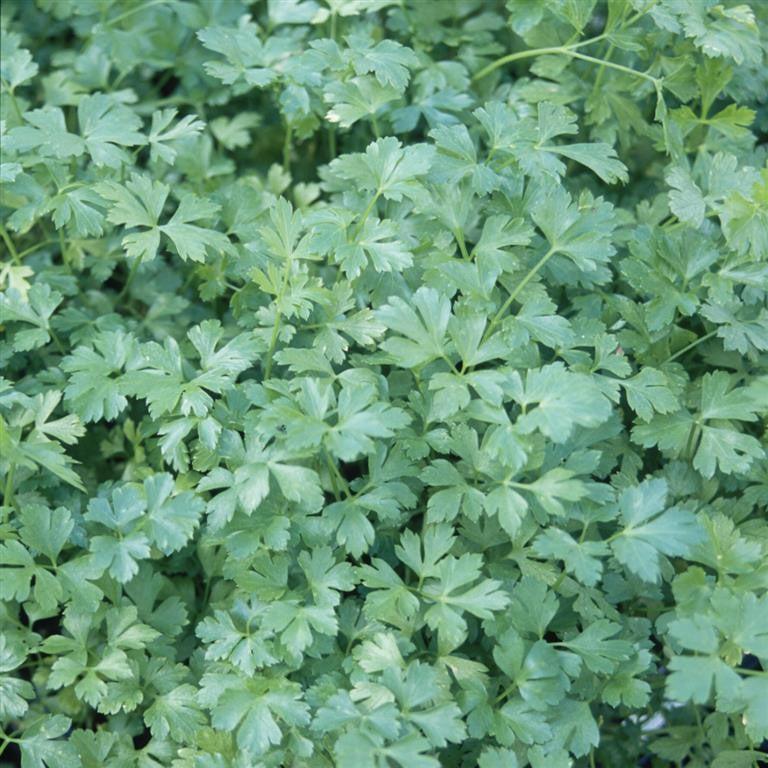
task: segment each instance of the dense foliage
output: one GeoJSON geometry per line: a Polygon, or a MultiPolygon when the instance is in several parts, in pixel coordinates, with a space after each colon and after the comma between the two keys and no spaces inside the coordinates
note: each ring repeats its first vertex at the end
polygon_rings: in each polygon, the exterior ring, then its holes
{"type": "Polygon", "coordinates": [[[657,766],[756,767],[768,732],[768,311],[767,2],[686,0],[3,0],[0,353],[0,760],[30,768],[288,768],[526,768],[657,766]]]}

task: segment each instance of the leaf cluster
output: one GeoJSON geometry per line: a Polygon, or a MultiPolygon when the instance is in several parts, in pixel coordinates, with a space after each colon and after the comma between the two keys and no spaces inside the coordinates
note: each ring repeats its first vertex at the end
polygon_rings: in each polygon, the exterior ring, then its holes
{"type": "Polygon", "coordinates": [[[768,3],[700,0],[5,0],[1,10],[0,125],[0,760],[27,768],[204,768],[546,768],[680,765],[746,768],[758,765],[768,736],[768,445],[768,3]]]}

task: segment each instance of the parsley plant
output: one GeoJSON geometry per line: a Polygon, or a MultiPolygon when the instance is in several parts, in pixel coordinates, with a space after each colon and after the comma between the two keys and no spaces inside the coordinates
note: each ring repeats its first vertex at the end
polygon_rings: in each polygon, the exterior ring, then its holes
{"type": "Polygon", "coordinates": [[[2,7],[0,218],[0,761],[25,768],[518,768],[621,767],[755,768],[768,740],[768,151],[768,3],[761,0],[202,0],[4,0],[2,7]]]}

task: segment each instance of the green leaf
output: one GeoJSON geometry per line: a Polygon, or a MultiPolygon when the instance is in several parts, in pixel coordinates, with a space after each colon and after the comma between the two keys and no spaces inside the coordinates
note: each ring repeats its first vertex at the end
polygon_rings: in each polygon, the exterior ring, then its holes
{"type": "Polygon", "coordinates": [[[577,637],[563,642],[563,645],[578,654],[588,669],[599,674],[611,674],[616,668],[618,663],[629,658],[633,651],[633,644],[623,639],[607,639],[613,637],[621,631],[621,626],[607,620],[600,619],[586,627],[577,637]]]}
{"type": "Polygon", "coordinates": [[[388,137],[369,144],[364,153],[347,154],[334,160],[328,167],[323,177],[327,188],[332,191],[345,188],[351,183],[359,190],[372,193],[390,200],[398,201],[416,196],[422,188],[418,180],[428,172],[433,154],[433,148],[425,145],[418,145],[403,147],[399,141],[393,137],[388,137]]]}
{"type": "Polygon", "coordinates": [[[44,717],[25,731],[20,741],[21,761],[22,768],[79,768],[81,761],[74,744],[61,739],[70,729],[72,721],[62,715],[50,715],[44,717]]]}
{"type": "Polygon", "coordinates": [[[618,560],[632,572],[646,581],[657,582],[661,576],[660,554],[671,556],[687,556],[703,534],[693,513],[677,507],[666,508],[667,484],[664,479],[645,479],[640,485],[627,488],[620,494],[618,504],[622,529],[610,545],[618,560]]]}
{"type": "Polygon", "coordinates": [[[115,534],[93,536],[91,543],[94,561],[103,569],[109,569],[109,573],[122,584],[130,580],[138,573],[138,561],[150,557],[149,542],[145,534],[136,528],[136,523],[146,511],[146,503],[136,489],[129,486],[116,487],[111,494],[111,502],[104,498],[95,498],[89,503],[85,518],[102,525],[115,534]]]}
{"type": "MultiPolygon", "coordinates": [[[[155,111],[152,115],[149,137],[149,141],[152,157],[157,157],[170,164],[175,161],[177,153],[172,143],[178,140],[182,140],[196,136],[203,130],[205,124],[193,115],[186,115],[173,125],[172,124],[178,111],[174,107],[155,111]]],[[[230,149],[236,146],[243,146],[243,144],[224,144],[230,149]]]]}
{"type": "Polygon", "coordinates": [[[199,524],[200,517],[206,506],[200,497],[189,491],[174,494],[174,482],[172,476],[166,473],[161,473],[148,478],[144,482],[144,488],[147,500],[147,531],[152,542],[166,555],[178,550],[185,546],[199,524]]]}
{"type": "Polygon", "coordinates": [[[203,705],[211,708],[212,714],[211,720],[213,727],[234,733],[238,747],[257,755],[265,754],[272,746],[280,744],[283,738],[283,727],[304,725],[309,721],[307,705],[301,700],[300,687],[295,683],[280,680],[271,685],[268,681],[251,681],[234,676],[210,672],[203,676],[199,700],[203,705]]]}
{"type": "Polygon", "coordinates": [[[24,120],[29,124],[11,129],[8,134],[8,142],[7,146],[9,150],[24,153],[34,149],[41,157],[61,159],[80,156],[85,152],[86,144],[82,137],[67,131],[63,110],[57,107],[48,106],[25,113],[24,120]]]}
{"type": "Polygon", "coordinates": [[[105,418],[110,420],[114,419],[124,410],[128,403],[121,386],[120,375],[124,367],[135,352],[134,339],[121,331],[101,333],[94,338],[92,347],[81,346],[76,348],[73,353],[62,361],[62,368],[71,375],[65,393],[65,400],[71,404],[77,414],[84,422],[97,421],[105,418]]]}
{"type": "Polygon", "coordinates": [[[144,135],[137,130],[141,125],[141,119],[130,109],[105,94],[95,94],[83,98],[78,105],[78,120],[81,134],[84,139],[86,148],[96,166],[107,166],[111,168],[117,168],[130,161],[130,157],[122,147],[141,145],[146,142],[144,135]]]}
{"type": "Polygon", "coordinates": [[[180,743],[193,739],[206,720],[197,705],[197,690],[193,685],[183,684],[164,694],[156,697],[153,703],[144,713],[144,720],[155,738],[163,739],[168,736],[180,743]]]}
{"type": "Polygon", "coordinates": [[[412,303],[418,311],[418,315],[404,300],[396,296],[391,297],[388,304],[380,308],[377,314],[378,319],[392,332],[399,334],[386,339],[381,345],[401,367],[410,368],[422,365],[445,354],[446,344],[445,336],[451,312],[450,301],[431,288],[420,288],[413,297],[412,303]]]}
{"type": "Polygon", "coordinates": [[[596,427],[608,419],[611,412],[610,403],[596,385],[588,376],[567,371],[561,362],[528,371],[524,386],[517,397],[519,403],[526,407],[535,404],[533,408],[524,412],[518,417],[517,426],[525,434],[537,430],[553,441],[561,443],[569,439],[576,426],[596,427]]]}

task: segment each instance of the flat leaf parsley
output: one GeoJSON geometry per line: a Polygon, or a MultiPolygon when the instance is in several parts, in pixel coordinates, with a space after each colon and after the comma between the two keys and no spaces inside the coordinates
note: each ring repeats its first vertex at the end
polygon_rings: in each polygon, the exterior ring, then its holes
{"type": "Polygon", "coordinates": [[[4,0],[0,22],[0,764],[35,768],[612,768],[619,766],[754,768],[768,763],[768,7],[766,0],[4,0]]]}

